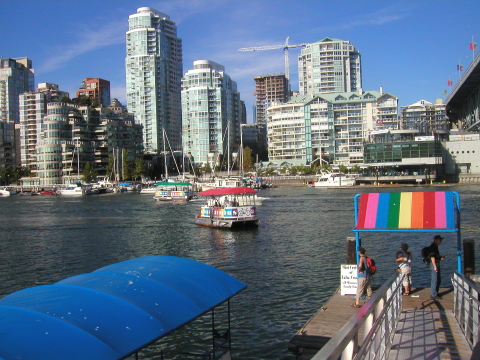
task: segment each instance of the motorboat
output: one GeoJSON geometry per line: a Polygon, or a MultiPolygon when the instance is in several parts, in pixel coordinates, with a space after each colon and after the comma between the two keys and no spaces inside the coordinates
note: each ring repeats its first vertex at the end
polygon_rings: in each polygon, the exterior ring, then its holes
{"type": "Polygon", "coordinates": [[[200,209],[200,213],[196,215],[195,224],[204,226],[220,228],[229,228],[255,226],[259,226],[259,219],[257,216],[256,208],[253,195],[257,193],[256,190],[246,187],[235,187],[233,188],[228,188],[210,189],[199,193],[198,196],[207,196],[207,201],[200,209]],[[241,199],[242,197],[247,199],[241,199]]]}
{"type": "Polygon", "coordinates": [[[140,194],[145,195],[154,195],[158,189],[157,188],[156,186],[149,186],[151,187],[146,187],[141,189],[140,192],[140,194]]]}
{"type": "Polygon", "coordinates": [[[330,187],[349,186],[353,186],[356,182],[355,177],[344,174],[345,173],[331,173],[321,174],[313,184],[314,187],[330,187]]]}
{"type": "Polygon", "coordinates": [[[138,191],[141,189],[141,185],[140,184],[136,184],[127,182],[122,182],[124,183],[119,183],[119,187],[125,191],[138,191]]]}
{"type": "Polygon", "coordinates": [[[192,184],[187,182],[164,182],[156,184],[156,190],[155,195],[153,198],[158,201],[188,201],[192,199],[193,195],[192,184]]]}
{"type": "Polygon", "coordinates": [[[59,195],[78,196],[84,195],[84,190],[81,184],[77,183],[73,184],[70,184],[65,188],[58,190],[59,195]]]}
{"type": "Polygon", "coordinates": [[[224,178],[218,177],[220,178],[216,178],[214,182],[204,183],[198,183],[198,187],[203,191],[210,190],[208,189],[229,188],[241,187],[245,185],[244,184],[242,180],[238,178],[224,178]]]}
{"type": "Polygon", "coordinates": [[[56,195],[56,193],[52,191],[40,191],[39,195],[56,195]]]}
{"type": "Polygon", "coordinates": [[[3,187],[5,188],[0,188],[0,196],[5,196],[16,195],[17,193],[17,191],[7,187],[3,187]]]}

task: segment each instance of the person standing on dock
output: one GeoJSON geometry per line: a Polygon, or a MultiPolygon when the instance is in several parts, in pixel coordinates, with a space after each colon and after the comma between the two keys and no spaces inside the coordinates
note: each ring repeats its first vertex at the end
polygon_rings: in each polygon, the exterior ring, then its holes
{"type": "Polygon", "coordinates": [[[369,299],[372,295],[371,280],[371,276],[367,273],[366,268],[366,251],[363,247],[359,247],[358,251],[360,258],[358,265],[358,282],[355,303],[351,304],[352,307],[359,308],[361,307],[360,302],[360,298],[366,294],[369,299]]]}
{"type": "Polygon", "coordinates": [[[398,271],[402,273],[403,277],[403,281],[404,291],[403,295],[410,295],[412,284],[412,272],[411,268],[412,256],[411,252],[408,251],[409,246],[405,243],[401,243],[401,250],[397,252],[396,257],[396,261],[398,264],[398,271]]]}
{"type": "Polygon", "coordinates": [[[443,238],[439,235],[435,235],[433,243],[429,247],[429,255],[431,263],[430,265],[431,273],[431,299],[442,299],[438,294],[439,289],[441,281],[440,262],[446,258],[440,255],[438,247],[442,242],[443,238]]]}

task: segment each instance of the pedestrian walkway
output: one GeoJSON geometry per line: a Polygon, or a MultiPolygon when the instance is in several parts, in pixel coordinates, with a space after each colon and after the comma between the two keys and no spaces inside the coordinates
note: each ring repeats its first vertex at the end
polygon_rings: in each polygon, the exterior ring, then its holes
{"type": "Polygon", "coordinates": [[[438,359],[470,359],[472,353],[458,325],[453,312],[453,289],[441,289],[439,293],[443,299],[434,300],[430,299],[430,288],[424,289],[414,289],[410,296],[403,296],[403,309],[397,326],[388,360],[421,359],[433,360],[438,359]]]}
{"type": "Polygon", "coordinates": [[[467,360],[471,358],[471,351],[451,311],[411,310],[403,310],[396,329],[388,360],[421,359],[452,359],[467,360]]]}
{"type": "MultiPolygon", "coordinates": [[[[441,288],[439,292],[441,299],[431,299],[429,288],[417,288],[412,291],[410,296],[402,296],[402,311],[394,335],[390,352],[387,358],[388,360],[425,359],[433,360],[448,359],[462,360],[471,358],[472,352],[461,331],[454,316],[454,295],[453,288],[441,288]]],[[[289,344],[289,350],[300,360],[311,360],[315,355],[349,320],[355,314],[359,315],[364,310],[364,306],[359,309],[355,309],[350,306],[355,296],[350,295],[342,296],[337,291],[302,328],[291,340],[289,344]]],[[[363,325],[358,328],[358,345],[362,346],[363,332],[363,325]]]]}

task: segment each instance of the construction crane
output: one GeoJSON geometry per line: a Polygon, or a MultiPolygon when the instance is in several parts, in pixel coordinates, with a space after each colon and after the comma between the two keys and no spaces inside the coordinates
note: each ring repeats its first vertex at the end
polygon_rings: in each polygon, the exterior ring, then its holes
{"type": "Polygon", "coordinates": [[[285,63],[285,75],[288,81],[289,79],[290,81],[289,70],[290,66],[289,65],[289,48],[295,48],[305,46],[308,44],[293,45],[289,45],[289,37],[287,37],[284,45],[280,45],[262,46],[258,47],[240,48],[237,52],[255,51],[259,50],[263,50],[284,49],[285,63]]]}

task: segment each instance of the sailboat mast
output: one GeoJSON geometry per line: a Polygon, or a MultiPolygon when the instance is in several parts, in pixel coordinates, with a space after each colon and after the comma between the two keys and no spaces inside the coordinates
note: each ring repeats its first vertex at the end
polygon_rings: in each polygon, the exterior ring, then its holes
{"type": "Polygon", "coordinates": [[[241,125],[240,129],[241,143],[241,149],[240,156],[241,168],[240,166],[241,171],[241,175],[243,178],[244,172],[244,157],[243,140],[243,130],[241,125]]]}
{"type": "Polygon", "coordinates": [[[162,126],[163,142],[163,149],[164,157],[165,175],[165,180],[168,179],[167,163],[166,154],[165,134],[165,130],[162,126]]]}
{"type": "Polygon", "coordinates": [[[79,153],[78,140],[78,138],[76,142],[77,158],[77,180],[78,182],[80,178],[79,163],[79,153]]]}
{"type": "Polygon", "coordinates": [[[228,178],[230,175],[230,122],[229,120],[227,127],[227,167],[228,165],[227,174],[228,178]]]}

